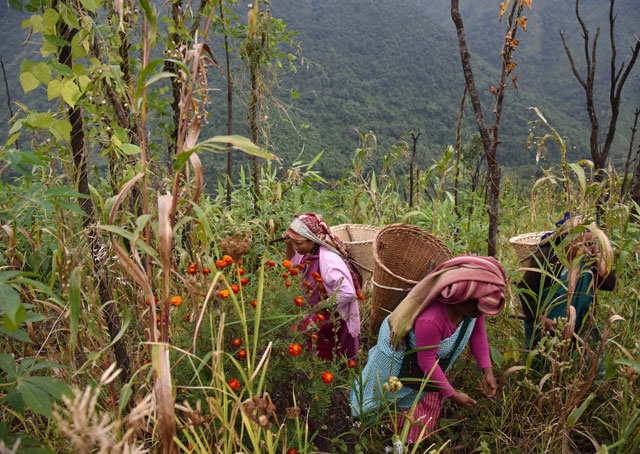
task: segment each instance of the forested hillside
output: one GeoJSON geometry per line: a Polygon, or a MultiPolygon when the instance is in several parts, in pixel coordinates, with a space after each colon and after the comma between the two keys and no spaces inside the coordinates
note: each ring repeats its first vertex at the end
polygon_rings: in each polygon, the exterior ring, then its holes
{"type": "MultiPolygon", "coordinates": [[[[293,62],[298,67],[296,72],[282,71],[271,93],[277,103],[266,101],[267,115],[278,120],[270,123],[262,141],[288,164],[302,151],[302,160],[309,161],[321,151],[325,153],[317,166],[326,177],[339,177],[351,166],[350,159],[359,142],[358,132],[374,131],[378,139],[377,164],[397,140],[412,130],[422,133],[419,143],[419,162],[427,164],[440,156],[445,146],[455,142],[455,131],[464,84],[454,26],[450,16],[448,1],[298,0],[274,0],[271,4],[272,15],[285,20],[302,52],[293,62]]],[[[520,46],[515,53],[519,92],[510,86],[506,99],[500,137],[503,141],[498,153],[501,162],[510,167],[535,164],[535,154],[524,147],[533,115],[526,107],[538,106],[558,131],[567,137],[571,157],[588,157],[588,128],[584,92],[572,74],[557,31],[562,28],[567,35],[579,68],[583,68],[583,45],[573,3],[540,0],[528,17],[528,29],[519,35],[520,46]]],[[[500,46],[506,26],[498,21],[498,3],[492,0],[461,2],[474,71],[487,118],[492,119],[493,99],[489,87],[497,85],[500,46]]],[[[5,64],[12,100],[41,105],[45,96],[41,89],[25,97],[18,81],[20,61],[32,52],[30,45],[22,46],[29,30],[21,28],[20,19],[27,16],[6,9],[3,3],[0,24],[0,55],[5,64]]],[[[582,1],[583,17],[593,36],[597,27],[601,27],[598,54],[596,97],[603,125],[608,118],[609,71],[608,4],[595,0],[582,1]]],[[[634,70],[625,87],[616,141],[611,156],[619,164],[626,155],[634,109],[640,104],[640,71],[634,70]]],[[[618,63],[629,61],[629,49],[640,18],[640,1],[628,0],[616,3],[618,63]]],[[[210,86],[220,91],[213,92],[215,108],[205,130],[210,136],[226,131],[226,85],[219,72],[210,72],[210,86]]],[[[235,104],[235,131],[248,136],[247,117],[247,96],[239,89],[235,104]]],[[[468,101],[463,126],[463,138],[477,131],[468,101]]],[[[234,74],[238,84],[247,84],[246,68],[232,54],[234,74]]],[[[224,169],[224,161],[209,156],[204,163],[212,172],[224,169]]],[[[214,40],[213,51],[220,65],[224,62],[222,40],[214,40]]],[[[5,138],[9,111],[3,108],[0,114],[1,129],[5,138]]],[[[282,45],[283,52],[297,54],[291,46],[282,45]]],[[[239,15],[242,21],[246,5],[239,5],[239,15]]]]}

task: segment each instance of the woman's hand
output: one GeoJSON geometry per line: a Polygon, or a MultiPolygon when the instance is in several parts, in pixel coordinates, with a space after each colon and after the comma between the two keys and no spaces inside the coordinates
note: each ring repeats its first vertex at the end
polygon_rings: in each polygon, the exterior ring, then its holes
{"type": "Polygon", "coordinates": [[[497,389],[497,384],[491,366],[483,369],[482,370],[481,387],[484,395],[489,398],[495,396],[497,389]]]}
{"type": "Polygon", "coordinates": [[[451,397],[455,403],[463,407],[469,407],[473,406],[477,404],[477,402],[464,392],[458,392],[456,391],[451,397]]]}

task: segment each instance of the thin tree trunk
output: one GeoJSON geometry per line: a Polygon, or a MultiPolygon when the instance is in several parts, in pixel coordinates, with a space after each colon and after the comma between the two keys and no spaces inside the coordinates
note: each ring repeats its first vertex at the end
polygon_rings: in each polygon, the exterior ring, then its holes
{"type": "MultiPolygon", "coordinates": [[[[111,339],[114,339],[121,329],[121,323],[110,287],[107,285],[108,275],[105,260],[107,256],[105,249],[96,230],[90,226],[94,222],[95,210],[91,197],[80,199],[80,206],[86,214],[83,220],[83,225],[87,232],[95,270],[94,274],[97,284],[97,288],[101,304],[104,308],[105,319],[111,339]]],[[[68,109],[68,115],[71,126],[71,138],[70,143],[75,172],[75,179],[78,192],[90,196],[87,167],[87,154],[82,113],[79,106],[68,109]]],[[[130,362],[123,339],[114,342],[113,348],[117,366],[122,369],[121,379],[124,384],[128,380],[130,373],[130,362]]],[[[71,46],[63,46],[58,57],[59,62],[72,68],[71,46]]],[[[59,36],[67,41],[71,40],[78,30],[69,28],[65,23],[60,22],[59,36]]]]}
{"type": "Polygon", "coordinates": [[[414,182],[414,166],[417,144],[418,139],[422,133],[418,133],[416,136],[412,131],[411,135],[413,142],[413,147],[412,154],[410,162],[410,183],[409,202],[409,206],[412,207],[413,205],[413,196],[414,192],[413,188],[414,182]]]}
{"type": "MultiPolygon", "coordinates": [[[[13,118],[13,113],[11,103],[10,91],[9,90],[7,78],[3,61],[1,59],[0,61],[0,65],[2,69],[5,86],[6,91],[7,95],[7,100],[8,108],[10,115],[11,118],[13,118]]],[[[19,148],[19,144],[17,139],[16,142],[16,148],[19,148]]]]}
{"type": "Polygon", "coordinates": [[[466,84],[474,111],[476,122],[486,155],[489,169],[488,180],[491,187],[489,193],[490,197],[489,204],[489,222],[488,237],[487,241],[488,245],[487,252],[489,256],[495,256],[496,252],[496,248],[498,225],[499,199],[500,191],[499,187],[500,181],[500,169],[495,156],[495,148],[493,145],[486,126],[470,63],[470,55],[467,47],[463,21],[459,9],[459,0],[451,0],[451,13],[452,19],[456,27],[457,34],[462,66],[466,84]]]}

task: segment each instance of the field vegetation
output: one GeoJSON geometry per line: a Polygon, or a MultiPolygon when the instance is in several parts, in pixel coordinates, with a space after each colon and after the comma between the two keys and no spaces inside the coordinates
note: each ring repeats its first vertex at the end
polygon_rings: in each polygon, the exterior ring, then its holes
{"type": "Polygon", "coordinates": [[[449,376],[453,384],[478,399],[478,406],[464,410],[447,402],[437,432],[421,445],[406,444],[407,429],[397,429],[398,413],[390,400],[382,413],[357,420],[350,417],[349,390],[360,375],[377,334],[370,331],[372,287],[365,284],[360,310],[363,330],[359,361],[322,361],[314,355],[314,339],[297,325],[312,310],[302,302],[299,272],[285,260],[283,243],[276,241],[297,212],[318,212],[332,225],[410,223],[439,236],[454,254],[487,254],[488,189],[482,145],[477,135],[460,136],[460,147],[439,147],[434,162],[408,174],[405,164],[411,160],[411,131],[392,145],[378,143],[375,133],[355,132],[347,157],[349,168],[336,179],[325,179],[318,167],[327,156],[295,160],[285,166],[271,151],[265,110],[275,72],[296,60],[279,47],[293,38],[282,21],[271,16],[260,1],[254,4],[246,21],[235,17],[234,2],[201,2],[201,9],[175,1],[160,11],[149,1],[9,1],[31,12],[27,25],[39,56],[22,62],[19,82],[26,93],[43,90],[56,109],[35,110],[23,104],[11,122],[9,138],[0,149],[2,188],[0,192],[0,454],[11,453],[350,453],[391,452],[430,453],[633,453],[640,447],[640,242],[640,206],[629,196],[640,175],[622,175],[613,168],[596,169],[590,160],[572,160],[561,128],[546,119],[544,110],[528,109],[530,154],[556,162],[529,184],[502,176],[498,233],[494,248],[509,277],[508,308],[487,323],[493,366],[500,385],[496,398],[481,398],[471,354],[461,356],[449,376]],[[573,342],[564,322],[533,351],[525,350],[516,286],[524,270],[507,239],[523,232],[548,230],[565,211],[578,212],[608,233],[615,256],[610,266],[620,278],[617,291],[599,294],[591,322],[602,334],[596,343],[573,342]],[[236,84],[251,139],[232,133],[233,106],[212,103],[207,76],[212,69],[232,78],[228,64],[213,57],[207,44],[208,34],[234,42],[247,84],[236,84]],[[205,171],[200,158],[209,155],[223,161],[243,155],[235,173],[205,171]],[[204,134],[208,112],[231,112],[224,135],[204,134]],[[551,366],[542,374],[533,365],[542,359],[551,366]]]}

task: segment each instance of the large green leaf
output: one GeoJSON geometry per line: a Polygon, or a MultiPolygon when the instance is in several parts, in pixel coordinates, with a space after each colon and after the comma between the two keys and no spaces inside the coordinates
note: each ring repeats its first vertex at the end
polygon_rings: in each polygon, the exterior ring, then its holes
{"type": "Polygon", "coordinates": [[[47,91],[47,96],[48,100],[51,100],[56,98],[59,96],[63,86],[62,82],[59,80],[53,80],[48,84],[47,91]]]}
{"type": "Polygon", "coordinates": [[[591,393],[580,406],[572,411],[568,418],[567,423],[568,427],[571,427],[575,425],[577,421],[584,412],[588,406],[591,401],[596,397],[596,393],[591,393]]]}
{"type": "Polygon", "coordinates": [[[56,137],[56,139],[61,141],[64,140],[69,141],[71,132],[71,125],[69,121],[64,119],[56,119],[49,128],[50,132],[56,137]]]}
{"type": "Polygon", "coordinates": [[[7,377],[7,381],[14,381],[18,378],[16,373],[17,367],[14,359],[11,354],[6,353],[2,353],[0,356],[0,369],[6,373],[7,377]]]}
{"type": "Polygon", "coordinates": [[[63,87],[60,92],[64,101],[71,107],[75,107],[76,102],[78,98],[79,98],[81,94],[79,89],[75,82],[71,80],[68,80],[63,83],[63,87]]]}
{"type": "Polygon", "coordinates": [[[0,308],[4,313],[4,327],[10,332],[15,331],[26,318],[26,310],[21,303],[19,294],[11,287],[5,284],[0,284],[0,308]]]}
{"type": "Polygon", "coordinates": [[[83,194],[75,190],[68,187],[60,186],[61,187],[56,187],[46,190],[43,194],[45,198],[69,197],[84,198],[89,198],[90,196],[86,194],[83,194]]]}
{"type": "Polygon", "coordinates": [[[44,62],[40,62],[33,66],[31,71],[38,81],[44,84],[48,84],[51,79],[51,70],[49,66],[44,62]]]}
{"type": "Polygon", "coordinates": [[[27,93],[33,90],[38,87],[39,83],[38,79],[34,75],[33,73],[29,72],[22,72],[19,77],[20,82],[23,89],[25,93],[27,93]]]}
{"type": "Polygon", "coordinates": [[[50,417],[51,417],[51,400],[48,393],[31,383],[25,380],[21,380],[18,386],[21,396],[26,406],[36,413],[50,417]]]}
{"type": "Polygon", "coordinates": [[[34,128],[48,128],[52,125],[54,120],[52,114],[47,112],[38,113],[36,112],[32,112],[25,118],[24,122],[28,125],[34,128]]]}
{"type": "Polygon", "coordinates": [[[120,150],[124,153],[128,155],[135,155],[140,154],[141,150],[139,146],[133,144],[125,143],[120,146],[120,150]]]}
{"type": "Polygon", "coordinates": [[[70,352],[73,356],[77,341],[79,320],[81,307],[81,290],[80,290],[82,278],[82,266],[78,266],[71,272],[69,286],[70,326],[70,352]]]}

